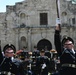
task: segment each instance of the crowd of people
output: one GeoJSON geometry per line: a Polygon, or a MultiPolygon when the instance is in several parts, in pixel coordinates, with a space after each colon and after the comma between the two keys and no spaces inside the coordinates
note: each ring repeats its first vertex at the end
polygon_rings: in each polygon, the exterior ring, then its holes
{"type": "Polygon", "coordinates": [[[56,70],[55,66],[56,67],[58,67],[54,65],[57,64],[55,62],[56,60],[54,59],[57,59],[57,53],[55,53],[56,51],[55,50],[51,50],[51,52],[49,51],[45,51],[43,48],[41,51],[37,50],[37,48],[35,45],[34,50],[33,52],[29,52],[25,50],[20,50],[16,51],[16,49],[14,45],[12,44],[8,44],[4,46],[3,51],[0,49],[0,75],[47,75],[55,72],[56,70]]]}
{"type": "Polygon", "coordinates": [[[28,50],[20,50],[16,51],[16,49],[14,45],[12,44],[8,44],[4,46],[3,50],[2,51],[0,47],[0,75],[76,75],[76,50],[74,48],[74,40],[70,37],[66,36],[65,38],[61,39],[61,28],[59,24],[57,25],[56,25],[55,29],[54,40],[55,50],[53,50],[53,49],[49,51],[50,50],[43,50],[45,49],[39,50],[38,51],[36,46],[35,45],[33,52],[28,52],[28,50]]]}

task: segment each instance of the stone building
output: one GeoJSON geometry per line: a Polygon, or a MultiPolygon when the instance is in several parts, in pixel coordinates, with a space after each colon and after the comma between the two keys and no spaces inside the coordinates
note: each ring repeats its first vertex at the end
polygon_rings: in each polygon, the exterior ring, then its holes
{"type": "MultiPolygon", "coordinates": [[[[0,42],[1,48],[3,48],[5,44],[10,43],[14,44],[15,45],[17,50],[21,49],[25,47],[27,47],[27,50],[32,51],[33,51],[34,46],[37,46],[39,50],[47,48],[49,50],[56,48],[54,46],[54,33],[56,22],[57,15],[57,11],[56,0],[23,0],[22,2],[18,2],[14,4],[16,5],[10,5],[12,6],[8,5],[6,7],[6,12],[0,13],[0,42]]],[[[62,38],[67,35],[71,37],[76,41],[76,13],[75,15],[76,11],[76,10],[73,9],[76,9],[76,5],[72,1],[68,0],[60,0],[60,3],[58,4],[60,8],[59,11],[60,9],[59,13],[61,21],[62,30],[61,35],[62,33],[62,38]]]]}

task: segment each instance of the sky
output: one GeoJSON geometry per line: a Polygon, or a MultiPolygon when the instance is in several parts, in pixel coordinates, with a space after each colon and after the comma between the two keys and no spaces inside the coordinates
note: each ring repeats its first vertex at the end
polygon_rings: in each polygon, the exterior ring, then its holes
{"type": "Polygon", "coordinates": [[[0,12],[6,12],[6,5],[15,5],[16,2],[20,2],[25,0],[0,0],[0,12]]]}

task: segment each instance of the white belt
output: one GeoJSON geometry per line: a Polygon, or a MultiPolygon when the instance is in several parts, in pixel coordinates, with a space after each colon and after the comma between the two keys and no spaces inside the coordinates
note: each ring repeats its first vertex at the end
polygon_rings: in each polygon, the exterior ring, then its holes
{"type": "Polygon", "coordinates": [[[62,64],[62,67],[69,67],[76,68],[76,65],[74,64],[62,64]]]}
{"type": "Polygon", "coordinates": [[[10,72],[2,71],[1,70],[0,75],[2,74],[7,75],[16,75],[10,72]]]}

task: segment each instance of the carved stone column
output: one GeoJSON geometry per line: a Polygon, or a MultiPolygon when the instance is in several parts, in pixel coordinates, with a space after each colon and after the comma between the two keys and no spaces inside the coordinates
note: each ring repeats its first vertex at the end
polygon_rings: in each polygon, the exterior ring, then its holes
{"type": "Polygon", "coordinates": [[[15,32],[16,30],[16,48],[18,51],[20,47],[20,43],[19,45],[20,41],[19,43],[20,33],[20,29],[16,29],[15,32]]]}
{"type": "Polygon", "coordinates": [[[31,28],[28,28],[27,35],[27,39],[28,41],[27,40],[28,44],[28,51],[31,51],[31,28]]]}

